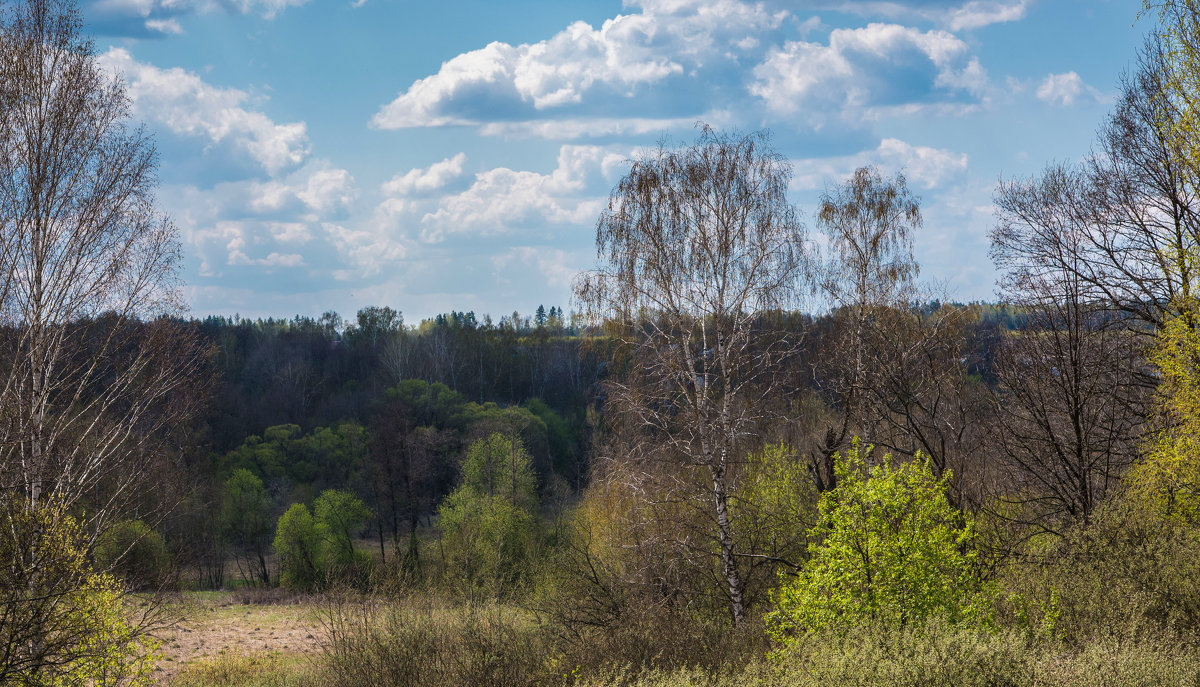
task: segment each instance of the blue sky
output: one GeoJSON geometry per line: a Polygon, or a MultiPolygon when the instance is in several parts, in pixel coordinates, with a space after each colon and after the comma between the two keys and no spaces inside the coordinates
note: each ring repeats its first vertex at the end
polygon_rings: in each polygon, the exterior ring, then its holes
{"type": "Polygon", "coordinates": [[[996,180],[1034,174],[1049,162],[1084,157],[1150,24],[1137,19],[1137,0],[643,0],[414,2],[403,0],[84,0],[83,10],[104,65],[128,80],[134,115],[155,133],[160,155],[159,204],[180,227],[187,295],[193,314],[314,315],[333,309],[348,317],[365,305],[391,305],[411,322],[451,309],[498,315],[569,303],[573,275],[593,264],[594,221],[631,156],[661,140],[690,142],[697,120],[732,129],[770,128],[777,149],[794,162],[793,197],[815,235],[812,210],[821,191],[865,163],[904,173],[921,200],[926,223],[915,240],[923,275],[958,300],[993,299],[995,275],[986,252],[996,180]]]}

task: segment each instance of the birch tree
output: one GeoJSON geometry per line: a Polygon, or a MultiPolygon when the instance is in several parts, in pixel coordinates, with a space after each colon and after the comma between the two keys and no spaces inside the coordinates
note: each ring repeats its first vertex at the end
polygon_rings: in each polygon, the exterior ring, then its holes
{"type": "Polygon", "coordinates": [[[708,527],[705,533],[680,532],[683,560],[717,561],[723,598],[735,625],[743,622],[746,612],[743,568],[749,552],[739,550],[730,513],[730,498],[745,456],[754,447],[781,369],[797,342],[779,326],[781,312],[796,305],[806,272],[803,225],[785,196],[792,171],[786,160],[772,149],[766,134],[726,135],[705,127],[696,143],[680,150],[661,146],[632,161],[630,172],[615,186],[597,228],[598,268],[581,276],[575,292],[593,326],[602,326],[615,345],[617,366],[606,387],[608,409],[627,435],[626,454],[611,458],[645,468],[623,471],[652,481],[654,497],[699,509],[708,527]]]}

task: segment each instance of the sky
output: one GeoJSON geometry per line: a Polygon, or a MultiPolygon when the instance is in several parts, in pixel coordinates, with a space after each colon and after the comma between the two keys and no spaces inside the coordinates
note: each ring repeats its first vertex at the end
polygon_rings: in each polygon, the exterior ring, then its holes
{"type": "Polygon", "coordinates": [[[490,0],[80,0],[102,66],[126,78],[134,118],[153,132],[159,155],[159,206],[179,226],[186,297],[193,315],[316,316],[333,309],[348,318],[365,305],[391,306],[411,323],[451,310],[502,315],[556,305],[570,311],[574,275],[595,265],[595,226],[609,193],[641,150],[695,141],[698,121],[726,131],[770,130],[774,147],[794,165],[790,192],[812,236],[820,234],[813,217],[820,196],[865,164],[904,174],[921,203],[924,224],[914,237],[922,276],[957,301],[993,300],[996,274],[987,254],[996,182],[1035,175],[1048,164],[1086,157],[1151,24],[1138,18],[1138,0],[490,0]]]}

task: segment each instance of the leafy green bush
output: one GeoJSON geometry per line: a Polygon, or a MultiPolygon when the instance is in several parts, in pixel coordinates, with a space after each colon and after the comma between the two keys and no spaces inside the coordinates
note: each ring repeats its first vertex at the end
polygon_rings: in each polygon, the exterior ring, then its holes
{"type": "Polygon", "coordinates": [[[332,562],[343,565],[347,565],[353,562],[353,545],[354,535],[364,527],[371,513],[360,500],[348,491],[331,489],[322,492],[314,502],[313,512],[315,520],[328,546],[332,562]]]}
{"type": "Polygon", "coordinates": [[[810,558],[795,579],[785,579],[774,595],[775,609],[767,617],[774,638],[787,644],[804,632],[837,625],[869,622],[900,626],[935,617],[957,620],[980,612],[982,583],[976,571],[976,553],[970,548],[973,526],[971,519],[954,509],[945,498],[950,473],[935,477],[928,461],[919,455],[914,461],[896,464],[887,455],[880,464],[868,466],[871,448],[861,449],[857,442],[845,458],[836,457],[837,486],[821,496],[819,520],[811,535],[810,558]]]}
{"type": "Polygon", "coordinates": [[[94,557],[98,568],[112,573],[122,578],[131,589],[142,589],[155,586],[164,580],[170,565],[170,557],[161,536],[140,519],[116,523],[99,537],[94,549],[94,557]]]}
{"type": "Polygon", "coordinates": [[[0,500],[0,560],[5,562],[0,581],[0,685],[150,685],[157,646],[143,637],[125,615],[123,584],[110,575],[94,572],[87,558],[84,532],[78,522],[60,509],[47,504],[30,504],[0,500]]]}
{"type": "Polygon", "coordinates": [[[273,545],[279,560],[280,568],[280,584],[286,588],[296,590],[311,590],[316,588],[323,582],[322,575],[324,568],[323,540],[309,509],[303,504],[293,504],[278,520],[275,539],[273,545]]]}
{"type": "Polygon", "coordinates": [[[537,506],[536,481],[528,454],[519,440],[495,432],[490,437],[477,441],[470,446],[461,468],[462,479],[459,487],[445,499],[439,509],[439,523],[442,530],[447,562],[469,589],[477,589],[491,593],[503,593],[522,577],[528,569],[537,533],[537,506]]]}

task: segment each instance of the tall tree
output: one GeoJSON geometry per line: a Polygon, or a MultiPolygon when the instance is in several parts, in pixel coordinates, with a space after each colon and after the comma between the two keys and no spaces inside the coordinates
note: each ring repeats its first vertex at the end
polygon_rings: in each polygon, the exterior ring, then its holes
{"type": "MultiPolygon", "coordinates": [[[[79,12],[71,0],[25,0],[0,7],[0,498],[8,522],[26,522],[33,529],[19,538],[20,550],[4,559],[4,579],[29,581],[24,587],[3,586],[0,617],[24,618],[35,641],[0,647],[0,654],[25,665],[19,682],[54,682],[64,657],[43,651],[71,596],[87,592],[55,581],[44,543],[70,528],[68,511],[84,514],[85,549],[134,500],[145,506],[145,478],[164,474],[151,466],[170,451],[165,439],[192,411],[195,390],[203,387],[199,350],[188,331],[168,316],[181,312],[176,280],[179,252],[176,229],[154,206],[156,154],[147,133],[128,127],[129,101],[122,81],[105,73],[97,63],[92,44],[82,36],[79,12]],[[22,610],[37,599],[53,598],[45,614],[30,616],[22,610]]],[[[0,683],[11,679],[0,665],[0,683]]]]}
{"type": "Polygon", "coordinates": [[[733,622],[740,625],[746,616],[742,563],[730,515],[730,499],[742,460],[756,442],[754,427],[761,421],[784,361],[797,342],[774,324],[778,312],[797,303],[806,269],[803,226],[786,196],[791,170],[785,159],[772,149],[766,134],[724,135],[706,127],[694,145],[675,150],[663,146],[636,160],[612,192],[597,227],[598,268],[582,276],[575,293],[595,326],[605,325],[622,366],[607,384],[608,404],[631,439],[628,455],[616,459],[662,465],[661,497],[701,504],[712,525],[709,535],[721,571],[722,589],[733,622]]]}
{"type": "Polygon", "coordinates": [[[821,356],[816,377],[818,390],[834,407],[833,421],[826,425],[814,451],[812,468],[820,489],[831,488],[836,482],[832,455],[846,446],[854,433],[863,431],[864,405],[871,390],[869,382],[873,365],[870,343],[895,334],[883,331],[892,310],[910,307],[913,280],[920,271],[912,252],[912,234],[922,225],[918,199],[909,192],[904,175],[885,178],[873,167],[862,167],[842,185],[823,194],[817,221],[828,241],[828,256],[821,264],[814,283],[818,293],[834,313],[834,331],[828,339],[828,350],[821,356]]]}

